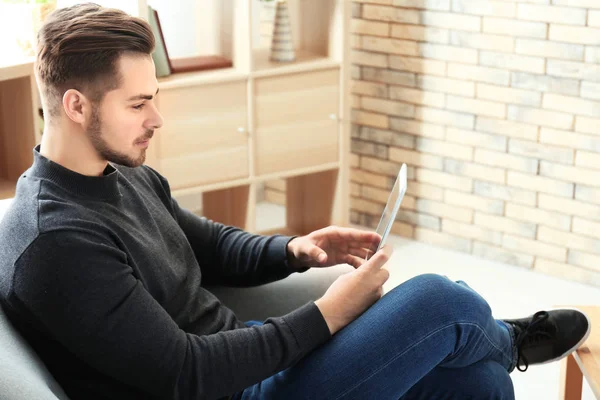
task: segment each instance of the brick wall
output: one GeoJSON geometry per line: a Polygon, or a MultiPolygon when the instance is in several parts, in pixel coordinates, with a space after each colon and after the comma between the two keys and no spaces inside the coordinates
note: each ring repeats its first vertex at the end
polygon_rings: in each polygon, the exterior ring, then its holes
{"type": "Polygon", "coordinates": [[[352,27],[352,125],[351,222],[375,228],[399,167],[404,161],[409,167],[409,189],[393,231],[403,236],[578,281],[600,286],[600,0],[354,0],[352,27]]]}

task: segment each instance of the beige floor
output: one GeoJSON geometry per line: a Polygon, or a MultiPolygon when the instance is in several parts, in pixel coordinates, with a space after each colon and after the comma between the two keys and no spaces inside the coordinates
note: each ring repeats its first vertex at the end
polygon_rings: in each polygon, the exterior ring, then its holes
{"type": "MultiPolygon", "coordinates": [[[[515,318],[531,314],[540,309],[547,309],[559,304],[600,304],[600,289],[589,286],[566,281],[521,268],[477,258],[470,255],[439,248],[393,236],[390,242],[394,244],[394,253],[387,266],[390,271],[390,278],[383,288],[387,291],[413,276],[423,273],[430,272],[443,274],[455,280],[463,280],[480,293],[490,304],[496,318],[515,318]]],[[[560,369],[558,362],[546,365],[531,367],[527,372],[523,373],[517,371],[512,374],[517,399],[553,400],[558,398],[560,369]]],[[[285,208],[265,203],[261,204],[257,212],[257,224],[260,230],[284,225],[285,208]]],[[[589,400],[595,399],[590,389],[585,382],[583,399],[589,400]]]]}

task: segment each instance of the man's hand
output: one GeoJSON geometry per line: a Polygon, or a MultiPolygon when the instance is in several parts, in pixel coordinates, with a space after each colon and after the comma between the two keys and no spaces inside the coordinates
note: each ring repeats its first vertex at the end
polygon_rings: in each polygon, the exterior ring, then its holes
{"type": "Polygon", "coordinates": [[[361,266],[347,273],[341,275],[336,279],[323,296],[315,302],[322,314],[332,335],[347,325],[358,317],[383,296],[383,284],[389,279],[389,271],[383,267],[389,259],[393,251],[392,246],[386,245],[361,266]]]}
{"type": "Polygon", "coordinates": [[[358,229],[329,226],[304,236],[296,237],[288,243],[287,251],[289,265],[295,269],[300,269],[308,267],[327,267],[346,263],[356,268],[360,267],[365,261],[369,249],[377,247],[381,239],[380,235],[374,232],[363,231],[358,229]]]}

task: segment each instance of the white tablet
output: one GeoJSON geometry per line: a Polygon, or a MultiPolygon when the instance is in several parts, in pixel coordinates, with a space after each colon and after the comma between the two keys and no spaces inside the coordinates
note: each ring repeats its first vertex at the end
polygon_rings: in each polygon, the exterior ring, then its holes
{"type": "Polygon", "coordinates": [[[389,196],[385,207],[378,225],[376,231],[382,238],[378,245],[374,244],[369,250],[365,259],[367,260],[385,245],[406,191],[407,187],[407,167],[405,163],[401,167],[389,196]]]}

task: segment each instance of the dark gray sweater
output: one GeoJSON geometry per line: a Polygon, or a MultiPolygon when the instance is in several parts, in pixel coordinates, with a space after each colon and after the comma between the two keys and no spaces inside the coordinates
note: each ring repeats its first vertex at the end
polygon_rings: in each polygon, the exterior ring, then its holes
{"type": "Polygon", "coordinates": [[[0,225],[0,299],[5,312],[36,351],[72,399],[212,399],[224,397],[260,381],[292,365],[331,337],[326,322],[313,301],[288,314],[267,319],[262,326],[248,327],[203,286],[208,283],[235,286],[253,286],[281,279],[293,273],[286,260],[286,246],[291,237],[255,235],[199,217],[181,208],[171,196],[168,181],[149,167],[130,168],[109,165],[101,177],[82,176],[39,155],[39,145],[34,151],[34,164],[18,181],[15,200],[0,225]]]}

